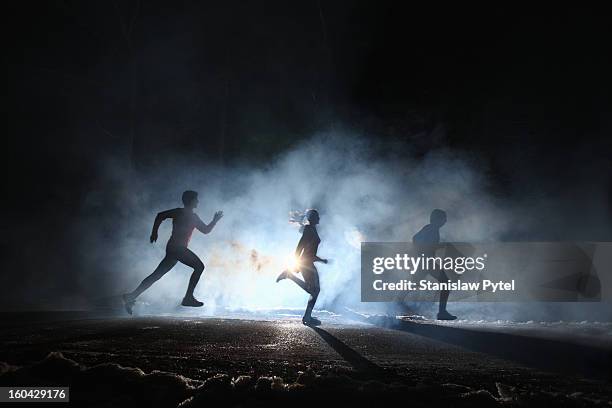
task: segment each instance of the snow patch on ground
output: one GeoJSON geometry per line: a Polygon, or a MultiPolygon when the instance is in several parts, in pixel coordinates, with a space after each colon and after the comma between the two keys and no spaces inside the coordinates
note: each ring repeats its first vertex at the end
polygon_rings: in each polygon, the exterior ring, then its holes
{"type": "Polygon", "coordinates": [[[347,372],[315,372],[309,368],[299,373],[295,382],[287,383],[280,376],[261,376],[257,378],[246,375],[231,377],[224,373],[213,373],[203,381],[193,380],[174,373],[157,371],[146,373],[136,367],[125,367],[112,363],[107,363],[86,367],[58,352],[52,352],[45,359],[23,367],[13,367],[1,362],[0,386],[69,386],[71,402],[81,406],[98,406],[131,407],[137,406],[194,408],[216,406],[310,406],[341,401],[344,406],[358,407],[402,400],[413,406],[437,406],[478,407],[501,406],[513,407],[534,406],[585,406],[610,407],[610,401],[608,397],[576,392],[568,394],[560,390],[548,390],[520,388],[498,383],[495,390],[480,389],[458,384],[416,384],[391,374],[388,378],[356,377],[347,372]]]}

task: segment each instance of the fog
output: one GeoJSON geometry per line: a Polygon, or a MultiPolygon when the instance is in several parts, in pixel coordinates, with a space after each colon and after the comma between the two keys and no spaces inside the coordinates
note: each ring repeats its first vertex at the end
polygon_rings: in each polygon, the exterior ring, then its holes
{"type": "MultiPolygon", "coordinates": [[[[206,268],[195,294],[206,302],[206,313],[214,313],[215,308],[234,309],[254,309],[303,307],[308,296],[290,281],[275,283],[276,276],[288,265],[300,237],[299,228],[289,223],[289,212],[313,207],[320,211],[321,221],[318,230],[322,240],[319,250],[320,256],[332,260],[328,265],[318,264],[322,290],[317,304],[318,308],[359,303],[360,241],[407,241],[427,222],[432,208],[447,210],[449,222],[442,232],[445,240],[481,242],[495,240],[511,221],[483,188],[485,181],[481,171],[471,162],[472,158],[442,149],[415,160],[410,151],[392,145],[375,145],[365,137],[351,133],[330,132],[317,134],[263,166],[244,165],[226,166],[184,163],[178,156],[153,173],[135,180],[124,177],[127,171],[117,160],[109,159],[104,165],[99,191],[93,190],[85,205],[96,206],[96,194],[107,195],[109,186],[116,189],[113,198],[120,203],[121,223],[113,217],[92,218],[92,222],[105,224],[94,230],[108,230],[111,241],[92,251],[92,242],[84,242],[88,259],[111,263],[107,284],[117,293],[133,289],[163,259],[165,243],[170,234],[171,222],[167,221],[161,226],[158,243],[152,245],[147,241],[156,212],[181,206],[180,197],[183,190],[193,189],[199,192],[200,204],[196,211],[206,223],[216,210],[223,210],[224,217],[209,235],[194,232],[190,247],[205,262],[206,268]],[[108,245],[118,248],[115,258],[104,255],[108,245]]],[[[180,264],[140,297],[150,311],[174,307],[183,296],[190,272],[188,267],[180,264]]]]}
{"type": "MultiPolygon", "coordinates": [[[[79,301],[90,305],[92,298],[118,295],[133,290],[142,279],[152,272],[164,255],[164,249],[171,230],[171,220],[162,223],[157,244],[148,241],[155,213],[180,206],[180,195],[186,189],[198,190],[200,203],[196,211],[207,224],[216,210],[222,210],[225,216],[208,236],[195,231],[190,246],[207,267],[194,294],[206,304],[195,313],[206,315],[237,311],[304,308],[308,296],[289,279],[276,284],[275,278],[288,265],[300,237],[299,228],[289,222],[290,212],[316,207],[321,215],[319,256],[330,259],[330,264],[317,264],[322,288],[316,309],[340,310],[344,307],[384,313],[390,305],[382,303],[360,304],[360,241],[408,241],[427,222],[432,208],[442,208],[448,213],[448,221],[441,231],[441,240],[451,242],[494,242],[529,225],[524,222],[525,211],[512,208],[512,200],[496,197],[488,191],[487,168],[470,153],[439,149],[419,158],[397,144],[377,144],[370,138],[351,132],[318,133],[264,164],[235,163],[223,166],[179,157],[167,158],[154,172],[134,172],[115,156],[102,161],[100,181],[86,198],[83,223],[89,231],[81,241],[83,262],[92,265],[82,279],[97,282],[97,287],[83,290],[79,301]],[[108,209],[109,197],[115,207],[108,209]]],[[[184,293],[192,269],[179,264],[141,296],[137,308],[141,313],[180,312],[177,306],[184,293]]],[[[511,319],[514,311],[538,311],[537,316],[552,316],[557,308],[550,305],[519,307],[462,303],[457,310],[472,318],[486,318],[497,313],[511,319]]],[[[426,303],[416,309],[427,313],[433,305],[426,303]]],[[[581,306],[564,306],[563,310],[573,311],[581,306]]]]}

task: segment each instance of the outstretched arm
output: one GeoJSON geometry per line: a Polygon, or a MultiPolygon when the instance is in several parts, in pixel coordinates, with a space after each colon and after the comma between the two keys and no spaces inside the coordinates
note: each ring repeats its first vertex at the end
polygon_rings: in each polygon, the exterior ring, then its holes
{"type": "Polygon", "coordinates": [[[172,218],[173,214],[173,210],[168,210],[158,213],[157,215],[154,222],[150,240],[151,243],[156,242],[156,241],[158,237],[158,230],[160,225],[164,220],[168,218],[172,218]]]}
{"type": "Polygon", "coordinates": [[[321,262],[327,264],[329,260],[321,258],[315,255],[314,261],[317,262],[321,262]]]}
{"type": "Polygon", "coordinates": [[[222,218],[223,214],[223,212],[222,211],[218,211],[214,214],[213,218],[209,224],[206,224],[198,218],[198,223],[197,221],[196,227],[199,231],[205,234],[207,234],[212,231],[218,221],[222,218]]]}

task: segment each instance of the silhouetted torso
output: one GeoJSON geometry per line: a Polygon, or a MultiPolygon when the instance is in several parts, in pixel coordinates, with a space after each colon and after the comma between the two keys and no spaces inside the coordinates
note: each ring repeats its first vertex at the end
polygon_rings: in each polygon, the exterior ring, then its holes
{"type": "Polygon", "coordinates": [[[305,261],[311,262],[314,260],[317,253],[318,247],[321,241],[319,236],[315,227],[311,225],[305,225],[303,233],[303,237],[304,243],[302,257],[305,261]]]}
{"type": "Polygon", "coordinates": [[[169,214],[168,214],[173,221],[172,233],[167,245],[187,246],[191,238],[194,229],[201,221],[197,214],[190,210],[185,208],[175,208],[177,209],[169,210],[169,214]]]}
{"type": "Polygon", "coordinates": [[[427,224],[417,233],[413,237],[413,243],[418,244],[438,244],[440,241],[439,229],[435,227],[431,224],[427,224]]]}
{"type": "Polygon", "coordinates": [[[439,228],[437,228],[431,224],[427,224],[417,233],[413,237],[413,243],[417,245],[421,251],[423,251],[425,255],[430,256],[434,256],[436,246],[440,241],[439,228]]]}

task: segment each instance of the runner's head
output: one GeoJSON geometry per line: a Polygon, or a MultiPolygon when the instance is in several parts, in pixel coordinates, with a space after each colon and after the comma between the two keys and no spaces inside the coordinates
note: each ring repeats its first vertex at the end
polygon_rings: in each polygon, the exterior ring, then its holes
{"type": "Polygon", "coordinates": [[[430,217],[430,223],[435,226],[439,228],[443,226],[446,223],[447,219],[446,212],[440,209],[434,209],[431,214],[430,217]]]}
{"type": "Polygon", "coordinates": [[[183,192],[182,197],[182,201],[184,205],[185,208],[189,208],[192,209],[196,208],[199,202],[198,199],[198,193],[194,191],[190,190],[188,190],[183,192]]]}
{"type": "Polygon", "coordinates": [[[320,219],[318,211],[314,209],[310,209],[306,211],[306,219],[308,220],[308,224],[311,225],[316,225],[319,223],[320,219]]]}

